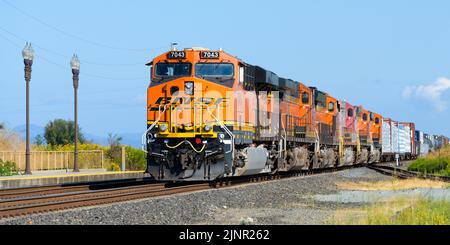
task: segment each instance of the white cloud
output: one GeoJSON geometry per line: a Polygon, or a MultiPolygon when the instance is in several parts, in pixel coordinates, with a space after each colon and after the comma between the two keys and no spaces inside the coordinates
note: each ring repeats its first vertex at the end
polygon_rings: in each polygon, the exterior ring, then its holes
{"type": "Polygon", "coordinates": [[[402,94],[404,98],[411,99],[421,99],[426,100],[433,104],[433,105],[438,112],[442,112],[446,110],[448,101],[442,99],[442,94],[448,90],[450,90],[450,80],[442,77],[437,79],[434,83],[425,85],[413,86],[409,86],[405,87],[402,94]]]}

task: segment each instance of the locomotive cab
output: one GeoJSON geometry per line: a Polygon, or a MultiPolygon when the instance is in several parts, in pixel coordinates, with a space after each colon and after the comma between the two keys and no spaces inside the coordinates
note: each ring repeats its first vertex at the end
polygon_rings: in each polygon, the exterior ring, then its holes
{"type": "Polygon", "coordinates": [[[272,172],[273,163],[268,160],[271,150],[262,144],[255,144],[254,140],[263,133],[274,136],[273,126],[279,126],[272,123],[276,117],[274,112],[279,108],[272,105],[278,105],[277,94],[278,76],[259,67],[249,65],[222,51],[212,51],[202,48],[189,48],[182,51],[173,50],[157,57],[150,63],[151,77],[148,93],[147,130],[142,137],[143,150],[147,152],[147,172],[157,179],[174,180],[208,181],[219,178],[272,172]],[[273,83],[271,89],[264,94],[256,93],[257,89],[264,85],[263,78],[273,83]]]}
{"type": "Polygon", "coordinates": [[[234,116],[226,109],[234,104],[231,91],[237,86],[239,67],[237,59],[221,51],[212,51],[201,48],[193,48],[181,51],[173,50],[155,58],[149,65],[151,66],[151,80],[148,88],[147,109],[147,130],[143,136],[143,148],[148,154],[147,172],[157,179],[195,179],[199,180],[214,179],[227,172],[227,162],[231,162],[233,136],[226,124],[227,119],[233,121],[234,116]]]}

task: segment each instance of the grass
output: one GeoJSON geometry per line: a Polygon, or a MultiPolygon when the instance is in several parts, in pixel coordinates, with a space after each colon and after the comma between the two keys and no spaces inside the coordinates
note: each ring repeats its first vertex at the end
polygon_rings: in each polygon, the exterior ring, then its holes
{"type": "Polygon", "coordinates": [[[386,202],[378,203],[359,209],[350,209],[337,211],[333,218],[327,223],[341,225],[450,225],[450,202],[443,200],[432,200],[427,198],[420,197],[411,199],[401,198],[397,198],[386,202]]]}
{"type": "Polygon", "coordinates": [[[435,152],[431,153],[425,157],[419,158],[409,166],[408,170],[420,172],[424,174],[433,174],[445,176],[450,176],[450,146],[448,146],[435,152]]]}
{"type": "Polygon", "coordinates": [[[348,190],[376,191],[379,190],[403,190],[421,188],[449,188],[450,184],[442,182],[429,180],[419,179],[409,179],[403,180],[395,179],[391,181],[369,182],[341,182],[335,183],[339,189],[348,190]]]}
{"type": "Polygon", "coordinates": [[[0,151],[19,151],[25,149],[25,145],[18,134],[5,129],[0,129],[0,151]]]}

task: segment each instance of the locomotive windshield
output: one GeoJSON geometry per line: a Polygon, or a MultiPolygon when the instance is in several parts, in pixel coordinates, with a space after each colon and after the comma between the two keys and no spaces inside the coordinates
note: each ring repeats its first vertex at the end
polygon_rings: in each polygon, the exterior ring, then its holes
{"type": "Polygon", "coordinates": [[[191,76],[192,66],[190,63],[158,63],[156,66],[156,76],[165,77],[172,77],[187,76],[191,76]]]}
{"type": "Polygon", "coordinates": [[[223,63],[198,63],[196,66],[196,76],[203,77],[232,77],[234,74],[234,68],[233,64],[223,63]]]}

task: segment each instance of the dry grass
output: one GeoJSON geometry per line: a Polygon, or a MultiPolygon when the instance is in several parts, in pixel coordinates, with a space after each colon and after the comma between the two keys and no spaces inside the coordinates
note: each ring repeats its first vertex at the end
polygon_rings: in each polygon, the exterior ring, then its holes
{"type": "Polygon", "coordinates": [[[442,148],[427,155],[425,158],[430,159],[442,157],[450,157],[450,146],[446,146],[442,148]]]}
{"type": "Polygon", "coordinates": [[[354,209],[338,210],[328,224],[348,225],[450,225],[450,202],[442,200],[443,201],[435,201],[428,199],[419,197],[410,199],[398,198],[385,202],[377,203],[367,207],[359,209],[354,209]]]}
{"type": "Polygon", "coordinates": [[[419,179],[412,179],[400,180],[396,179],[391,181],[371,182],[341,182],[335,183],[339,189],[348,190],[376,191],[381,190],[401,190],[423,188],[449,188],[450,184],[443,182],[429,180],[419,179]]]}
{"type": "Polygon", "coordinates": [[[0,151],[20,151],[25,149],[25,145],[23,141],[18,134],[4,129],[3,129],[1,130],[0,131],[0,151]]]}

